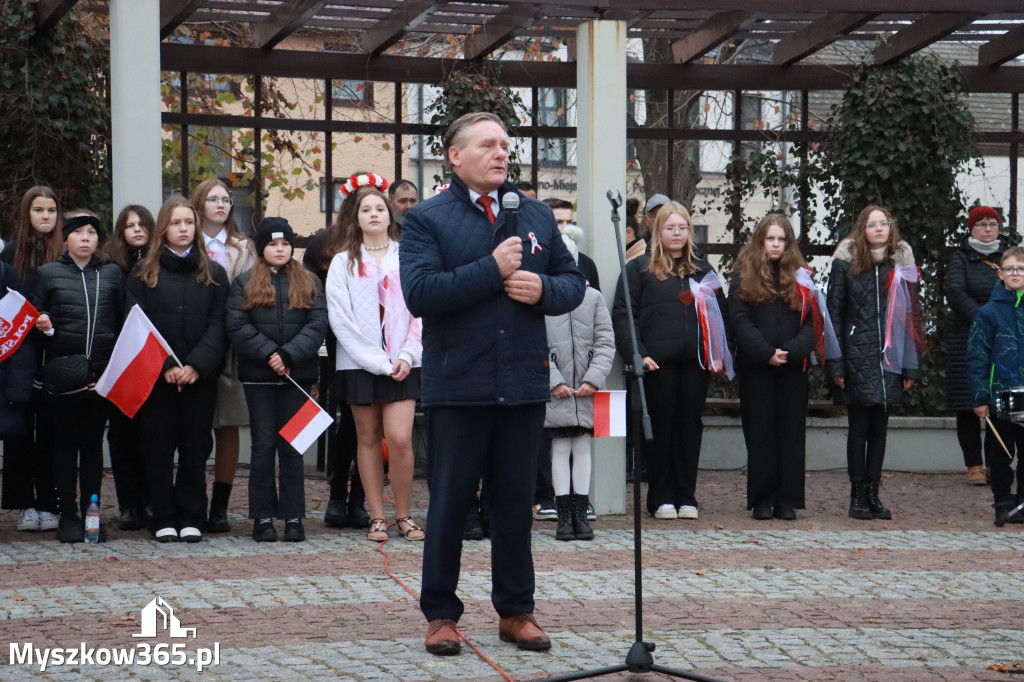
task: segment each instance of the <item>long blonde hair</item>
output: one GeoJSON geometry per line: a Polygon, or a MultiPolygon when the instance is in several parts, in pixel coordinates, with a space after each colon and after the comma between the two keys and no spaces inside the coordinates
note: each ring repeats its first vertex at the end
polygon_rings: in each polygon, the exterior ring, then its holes
{"type": "Polygon", "coordinates": [[[655,224],[651,234],[651,257],[648,267],[648,271],[661,281],[667,279],[669,275],[681,278],[695,272],[696,268],[693,262],[693,230],[691,217],[687,209],[677,202],[671,201],[661,206],[657,214],[655,224]],[[688,238],[683,250],[682,258],[674,259],[664,248],[661,237],[661,231],[664,224],[672,214],[678,214],[687,221],[688,238]]]}
{"type": "MultiPolygon", "coordinates": [[[[150,289],[157,286],[160,268],[160,257],[167,248],[166,237],[173,211],[180,207],[188,208],[195,214],[194,206],[182,196],[172,196],[162,205],[157,217],[155,227],[151,233],[146,256],[141,262],[137,275],[150,289]]],[[[198,252],[197,282],[203,285],[217,285],[212,275],[210,261],[205,249],[197,219],[191,248],[198,252]]]]}

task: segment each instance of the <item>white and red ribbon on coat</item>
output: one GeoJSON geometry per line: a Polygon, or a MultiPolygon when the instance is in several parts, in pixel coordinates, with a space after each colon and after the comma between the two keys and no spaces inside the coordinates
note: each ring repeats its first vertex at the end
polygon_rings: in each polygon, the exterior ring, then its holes
{"type": "Polygon", "coordinates": [[[918,365],[918,345],[921,341],[914,323],[913,300],[909,284],[919,282],[919,269],[915,266],[902,266],[893,268],[889,275],[887,283],[888,291],[887,295],[883,353],[883,363],[886,371],[899,374],[905,369],[916,369],[918,365]]]}
{"type": "MultiPolygon", "coordinates": [[[[812,317],[815,336],[815,346],[821,364],[828,360],[841,358],[842,354],[838,340],[828,312],[825,295],[816,285],[813,278],[813,270],[809,268],[798,268],[796,272],[796,282],[801,295],[801,326],[809,312],[812,317]]],[[[812,363],[816,360],[812,357],[812,363]]]]}
{"type": "Polygon", "coordinates": [[[734,378],[733,361],[726,338],[724,321],[718,302],[716,293],[721,287],[721,283],[716,273],[708,272],[700,282],[690,278],[690,292],[693,297],[698,318],[700,338],[698,340],[703,350],[704,360],[698,359],[703,368],[716,372],[725,372],[730,379],[734,378]]]}
{"type": "Polygon", "coordinates": [[[393,360],[392,350],[400,350],[400,345],[403,341],[394,339],[394,331],[399,328],[404,308],[404,301],[401,288],[399,269],[386,272],[376,263],[368,262],[361,262],[359,268],[359,277],[370,277],[377,280],[379,303],[383,310],[381,326],[382,332],[383,347],[388,356],[393,360]]]}

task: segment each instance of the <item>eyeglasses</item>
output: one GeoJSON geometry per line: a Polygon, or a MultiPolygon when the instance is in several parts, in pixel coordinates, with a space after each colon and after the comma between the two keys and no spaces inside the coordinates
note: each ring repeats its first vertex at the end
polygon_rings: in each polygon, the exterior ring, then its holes
{"type": "Polygon", "coordinates": [[[998,229],[1000,225],[997,221],[985,221],[975,223],[974,228],[990,229],[998,229]]]}
{"type": "Polygon", "coordinates": [[[682,233],[688,231],[690,225],[681,225],[677,226],[665,226],[661,229],[665,232],[674,233],[682,233]]]}
{"type": "Polygon", "coordinates": [[[212,205],[225,205],[229,206],[233,203],[231,197],[209,197],[206,199],[206,203],[212,205]]]}
{"type": "Polygon", "coordinates": [[[1006,268],[1001,268],[1001,272],[1007,275],[1014,276],[1020,275],[1024,275],[1024,267],[1010,267],[1006,268]]]}
{"type": "Polygon", "coordinates": [[[891,226],[891,223],[888,221],[882,221],[876,222],[867,223],[866,227],[870,229],[881,228],[887,228],[891,226]]]}

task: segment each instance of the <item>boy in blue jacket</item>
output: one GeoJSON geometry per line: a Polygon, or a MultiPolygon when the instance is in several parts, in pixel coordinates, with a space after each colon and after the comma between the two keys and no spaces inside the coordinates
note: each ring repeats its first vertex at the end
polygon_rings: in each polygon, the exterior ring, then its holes
{"type": "Polygon", "coordinates": [[[1024,514],[1017,512],[1008,516],[1024,499],[1024,468],[1020,463],[1024,450],[1024,425],[996,415],[995,402],[1002,391],[1024,387],[1024,269],[1024,248],[1012,247],[1003,254],[999,276],[1000,282],[996,284],[989,302],[978,311],[969,332],[967,358],[969,386],[973,396],[974,412],[981,420],[991,416],[996,431],[1009,450],[1009,455],[991,434],[986,434],[985,455],[990,472],[990,483],[993,493],[996,525],[1001,526],[1003,522],[1024,523],[1024,514]],[[1017,493],[1012,492],[1014,476],[1012,462],[1015,451],[1017,462],[1017,493]]]}

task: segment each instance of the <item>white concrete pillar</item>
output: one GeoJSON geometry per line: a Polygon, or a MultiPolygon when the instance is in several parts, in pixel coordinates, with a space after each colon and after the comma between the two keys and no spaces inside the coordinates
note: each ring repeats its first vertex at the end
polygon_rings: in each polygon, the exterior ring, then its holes
{"type": "Polygon", "coordinates": [[[143,204],[156,215],[162,201],[160,26],[160,0],[109,0],[110,37],[113,210],[114,218],[127,203],[143,204]]]}
{"type": "MultiPolygon", "coordinates": [[[[581,23],[577,30],[577,130],[578,194],[577,221],[587,232],[581,250],[591,256],[597,264],[603,291],[610,308],[619,276],[619,263],[611,219],[611,207],[605,196],[608,190],[626,197],[626,67],[627,27],[624,21],[593,20],[581,23]]],[[[601,438],[593,440],[593,480],[591,496],[597,514],[625,514],[625,438],[601,438]]],[[[621,361],[617,361],[609,378],[609,388],[624,388],[621,361]]],[[[624,205],[619,211],[623,232],[625,212],[624,205]]]]}

